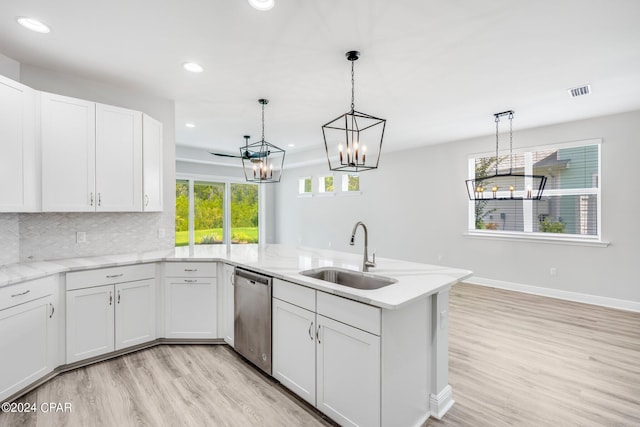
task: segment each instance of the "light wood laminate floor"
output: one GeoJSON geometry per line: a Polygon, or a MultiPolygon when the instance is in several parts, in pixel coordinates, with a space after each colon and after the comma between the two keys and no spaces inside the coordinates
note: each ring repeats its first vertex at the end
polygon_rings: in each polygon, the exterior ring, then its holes
{"type": "MultiPolygon", "coordinates": [[[[424,426],[640,426],[640,314],[626,312],[513,292],[458,283],[452,288],[450,302],[450,379],[456,403],[442,420],[429,419],[424,426]]],[[[332,424],[290,395],[278,384],[249,366],[227,346],[157,346],[156,347],[62,374],[21,398],[17,402],[36,402],[72,403],[71,413],[0,414],[0,426],[326,426],[332,424]]]]}

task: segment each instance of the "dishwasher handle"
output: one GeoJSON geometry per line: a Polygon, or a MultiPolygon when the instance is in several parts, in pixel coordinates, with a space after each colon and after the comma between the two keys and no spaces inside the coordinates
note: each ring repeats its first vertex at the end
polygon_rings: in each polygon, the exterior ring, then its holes
{"type": "Polygon", "coordinates": [[[235,273],[236,278],[242,278],[254,284],[262,284],[268,286],[270,286],[272,282],[272,278],[255,272],[237,267],[235,273]]]}

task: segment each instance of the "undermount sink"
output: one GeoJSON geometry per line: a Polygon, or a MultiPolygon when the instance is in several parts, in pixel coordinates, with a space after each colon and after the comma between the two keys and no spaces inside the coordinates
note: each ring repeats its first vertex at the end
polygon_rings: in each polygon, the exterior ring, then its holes
{"type": "Polygon", "coordinates": [[[392,284],[398,281],[395,279],[350,270],[330,267],[301,271],[301,275],[353,288],[357,289],[368,290],[378,289],[392,284]]]}

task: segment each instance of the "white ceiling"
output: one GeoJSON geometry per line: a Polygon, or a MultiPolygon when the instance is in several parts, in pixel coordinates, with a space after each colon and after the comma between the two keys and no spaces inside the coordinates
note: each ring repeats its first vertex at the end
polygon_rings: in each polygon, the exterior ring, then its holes
{"type": "Polygon", "coordinates": [[[266,140],[294,152],[323,145],[321,125],[347,111],[350,104],[350,64],[343,55],[347,50],[360,50],[363,56],[356,63],[356,109],[386,119],[385,150],[396,150],[493,133],[493,112],[515,109],[514,129],[519,129],[632,110],[640,108],[640,1],[636,0],[439,0],[278,0],[270,12],[252,10],[246,0],[1,0],[0,5],[0,52],[17,61],[138,89],[175,100],[177,145],[236,153],[247,133],[254,141],[260,136],[260,106],[256,99],[264,97],[271,101],[266,108],[266,140]],[[15,16],[37,17],[53,28],[48,36],[30,32],[15,23],[15,16]],[[572,99],[567,95],[567,88],[591,83],[593,95],[572,99]],[[200,74],[187,73],[181,66],[186,61],[199,62],[206,70],[200,74]],[[196,128],[185,128],[185,122],[195,122],[196,128]]]}

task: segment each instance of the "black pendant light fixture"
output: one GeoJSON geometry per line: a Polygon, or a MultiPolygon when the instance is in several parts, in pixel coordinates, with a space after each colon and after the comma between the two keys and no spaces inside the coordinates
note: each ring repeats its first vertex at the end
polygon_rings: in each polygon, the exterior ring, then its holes
{"type": "Polygon", "coordinates": [[[355,110],[354,105],[355,92],[354,63],[360,56],[359,51],[348,51],[346,55],[347,60],[351,62],[351,106],[350,111],[325,124],[322,128],[326,152],[330,170],[355,173],[378,168],[386,122],[387,121],[355,110]]]}
{"type": "Polygon", "coordinates": [[[495,175],[477,176],[473,179],[466,180],[466,186],[470,200],[540,200],[548,177],[541,175],[533,175],[521,173],[514,173],[513,154],[513,132],[512,125],[514,112],[511,110],[506,111],[494,114],[496,129],[496,155],[493,161],[495,165],[495,175]],[[509,137],[510,141],[509,158],[509,173],[499,173],[499,165],[503,159],[499,158],[499,128],[500,118],[508,115],[509,123],[509,137]]]}
{"type": "Polygon", "coordinates": [[[249,144],[249,136],[245,136],[245,145],[240,148],[240,156],[242,160],[244,173],[246,181],[257,183],[275,183],[280,181],[282,174],[285,154],[284,150],[266,141],[264,137],[264,113],[265,105],[269,102],[266,98],[257,100],[262,106],[262,137],[260,141],[249,144]]]}

